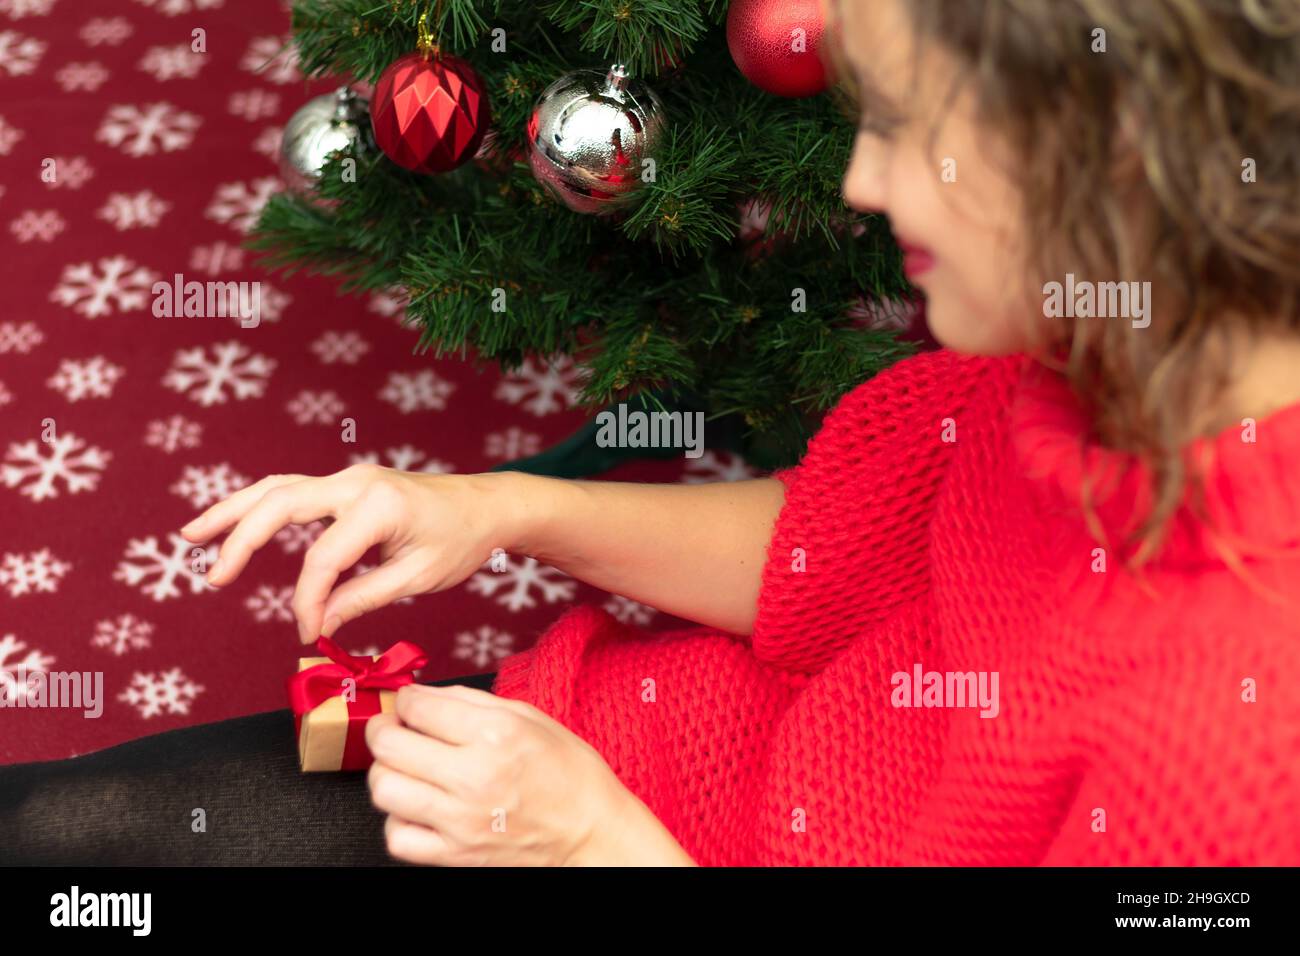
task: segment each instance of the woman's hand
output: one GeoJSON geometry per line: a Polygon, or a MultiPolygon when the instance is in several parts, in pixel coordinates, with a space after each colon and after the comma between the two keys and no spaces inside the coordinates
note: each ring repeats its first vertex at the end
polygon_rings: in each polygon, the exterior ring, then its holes
{"type": "Polygon", "coordinates": [[[368,777],[373,805],[389,814],[385,828],[389,852],[400,860],[427,865],[695,865],[665,827],[636,796],[626,789],[594,748],[543,712],[526,703],[460,685],[442,686],[409,685],[398,690],[395,713],[374,716],[366,726],[366,741],[375,760],[368,777]]]}
{"type": "Polygon", "coordinates": [[[437,475],[399,471],[371,464],[358,464],[330,476],[271,475],[213,505],[180,530],[192,542],[203,542],[233,527],[206,579],[213,585],[228,585],[239,576],[254,552],[288,524],[304,524],[329,517],[333,522],[307,551],[291,604],[304,644],[323,634],[331,637],[341,624],[401,598],[454,587],[480,568],[498,546],[508,553],[514,542],[513,520],[522,510],[509,473],[437,475]],[[335,587],[336,580],[375,544],[381,548],[381,566],[335,587]]]}

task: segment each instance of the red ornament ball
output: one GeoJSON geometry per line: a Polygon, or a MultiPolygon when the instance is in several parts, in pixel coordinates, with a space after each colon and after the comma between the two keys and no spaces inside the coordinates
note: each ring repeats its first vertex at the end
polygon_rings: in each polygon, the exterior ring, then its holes
{"type": "Polygon", "coordinates": [[[766,92],[785,97],[809,97],[824,91],[828,85],[827,70],[819,51],[824,32],[824,17],[820,0],[732,0],[729,7],[726,28],[727,42],[735,64],[749,81],[766,92]]]}
{"type": "Polygon", "coordinates": [[[376,143],[389,158],[405,169],[425,173],[447,172],[472,159],[489,127],[490,115],[487,96],[482,80],[472,66],[463,59],[445,54],[427,56],[417,52],[399,58],[383,72],[376,83],[371,103],[371,121],[376,143]]]}

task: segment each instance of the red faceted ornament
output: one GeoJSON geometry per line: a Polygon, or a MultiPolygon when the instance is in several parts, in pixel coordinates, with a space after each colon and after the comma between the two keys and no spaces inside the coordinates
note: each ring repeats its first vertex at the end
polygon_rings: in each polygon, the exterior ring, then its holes
{"type": "Polygon", "coordinates": [[[376,143],[390,159],[404,168],[415,172],[438,173],[450,171],[473,158],[488,129],[490,118],[487,95],[481,79],[471,65],[461,58],[445,54],[426,55],[416,52],[399,58],[384,71],[376,83],[371,103],[371,119],[376,143]]]}
{"type": "Polygon", "coordinates": [[[727,42],[734,61],[741,72],[751,83],[769,93],[789,97],[809,97],[821,92],[829,86],[826,66],[819,52],[824,30],[824,17],[820,0],[732,0],[729,7],[726,28],[727,42]]]}

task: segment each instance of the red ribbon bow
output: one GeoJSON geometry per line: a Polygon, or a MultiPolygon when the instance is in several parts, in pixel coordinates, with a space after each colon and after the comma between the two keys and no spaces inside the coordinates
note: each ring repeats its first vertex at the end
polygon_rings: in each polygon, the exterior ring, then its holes
{"type": "Polygon", "coordinates": [[[328,637],[320,636],[315,645],[332,663],[319,664],[293,674],[287,681],[290,704],[295,714],[302,715],[333,697],[340,696],[344,691],[343,681],[352,678],[358,690],[395,690],[414,681],[412,672],[425,665],[429,659],[420,647],[408,641],[399,641],[375,661],[368,656],[351,656],[328,637]]]}

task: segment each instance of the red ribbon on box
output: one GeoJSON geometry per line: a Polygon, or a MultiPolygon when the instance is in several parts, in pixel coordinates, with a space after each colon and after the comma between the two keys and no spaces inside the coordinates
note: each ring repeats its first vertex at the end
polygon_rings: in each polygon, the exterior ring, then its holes
{"type": "Polygon", "coordinates": [[[428,662],[427,656],[420,647],[408,641],[399,641],[378,658],[350,655],[328,637],[320,636],[315,645],[332,662],[312,666],[291,676],[286,682],[291,707],[295,715],[295,733],[300,735],[303,716],[329,699],[344,694],[344,680],[353,679],[356,690],[355,700],[346,702],[349,720],[341,770],[364,769],[372,762],[364,737],[364,726],[369,718],[381,712],[380,690],[394,690],[414,682],[413,672],[428,662]]]}

